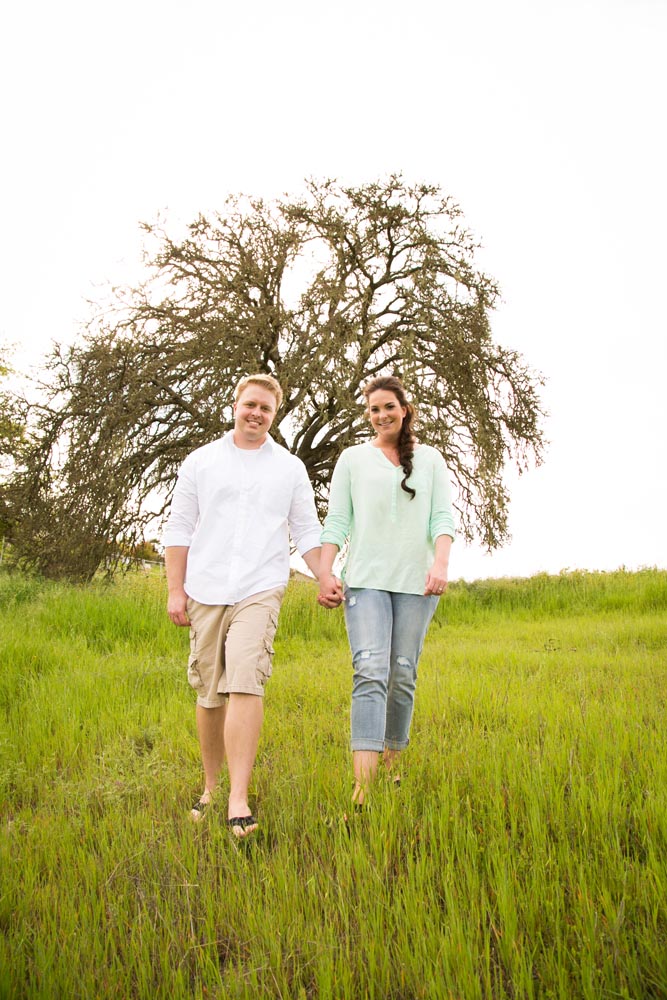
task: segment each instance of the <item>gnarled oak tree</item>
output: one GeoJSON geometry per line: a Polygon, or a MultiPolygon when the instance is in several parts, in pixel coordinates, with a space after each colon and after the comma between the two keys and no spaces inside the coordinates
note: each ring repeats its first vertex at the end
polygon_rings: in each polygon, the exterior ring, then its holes
{"type": "Polygon", "coordinates": [[[193,221],[184,239],[173,239],[161,224],[147,225],[146,280],[140,287],[114,290],[111,308],[97,309],[79,344],[55,351],[49,360],[48,395],[39,406],[26,472],[15,483],[15,544],[49,575],[88,579],[121,540],[130,545],[166,507],[179,465],[187,453],[231,427],[233,392],[240,377],[256,370],[271,373],[281,382],[286,396],[274,427],[275,437],[303,460],[323,506],[334,464],[342,449],[369,436],[359,389],[371,375],[398,373],[418,406],[420,439],[441,449],[456,481],[460,532],[493,548],[506,540],[508,497],[501,475],[507,462],[539,462],[542,449],[540,379],[515,351],[504,349],[492,340],[489,317],[499,294],[496,284],[475,266],[476,244],[463,226],[460,209],[434,185],[409,185],[396,175],[385,182],[345,188],[334,182],[308,183],[303,196],[271,203],[232,197],[217,216],[193,221]]]}

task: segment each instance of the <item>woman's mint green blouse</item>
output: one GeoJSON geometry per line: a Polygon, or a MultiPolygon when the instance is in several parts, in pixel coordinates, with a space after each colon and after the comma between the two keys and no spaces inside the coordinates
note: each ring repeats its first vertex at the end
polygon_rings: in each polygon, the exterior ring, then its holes
{"type": "Polygon", "coordinates": [[[434,558],[434,542],[439,535],[446,534],[454,538],[455,534],[448,469],[442,456],[435,448],[425,445],[415,446],[412,474],[407,484],[417,491],[414,500],[400,486],[404,473],[401,467],[394,467],[381,451],[369,442],[346,449],[341,455],[332,476],[328,511],[320,541],[336,544],[340,550],[349,536],[349,551],[342,576],[349,587],[374,589],[423,595],[427,575],[434,558]]]}

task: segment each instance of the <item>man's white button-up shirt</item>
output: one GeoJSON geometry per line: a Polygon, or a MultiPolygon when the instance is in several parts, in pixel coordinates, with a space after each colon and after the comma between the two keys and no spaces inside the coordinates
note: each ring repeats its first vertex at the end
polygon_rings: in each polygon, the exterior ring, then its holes
{"type": "Polygon", "coordinates": [[[317,517],[312,488],[303,462],[268,437],[259,449],[238,449],[231,431],[223,437],[194,451],[185,460],[180,470],[163,539],[164,546],[189,546],[185,586],[186,593],[201,604],[232,605],[258,592],[287,584],[289,577],[290,533],[294,544],[301,555],[320,545],[320,527],[317,517]]]}

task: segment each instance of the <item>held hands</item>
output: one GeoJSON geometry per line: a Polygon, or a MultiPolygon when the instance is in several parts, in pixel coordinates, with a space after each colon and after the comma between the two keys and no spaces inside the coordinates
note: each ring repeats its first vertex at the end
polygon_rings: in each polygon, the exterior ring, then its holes
{"type": "Polygon", "coordinates": [[[320,591],[317,599],[319,604],[323,607],[330,609],[338,607],[344,600],[342,584],[340,580],[331,573],[320,575],[320,591]]]}
{"type": "Polygon", "coordinates": [[[427,575],[424,593],[424,596],[433,595],[439,596],[446,591],[447,587],[448,568],[447,564],[443,564],[436,561],[432,566],[427,575]]]}
{"type": "Polygon", "coordinates": [[[174,625],[179,626],[190,626],[190,620],[187,611],[187,596],[185,591],[169,592],[167,607],[167,614],[174,625]]]}

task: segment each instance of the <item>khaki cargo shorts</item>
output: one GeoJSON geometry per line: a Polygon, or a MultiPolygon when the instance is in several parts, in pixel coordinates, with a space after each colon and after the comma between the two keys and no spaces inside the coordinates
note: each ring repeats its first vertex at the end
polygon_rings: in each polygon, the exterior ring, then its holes
{"type": "Polygon", "coordinates": [[[187,610],[191,621],[190,636],[190,656],[188,664],[188,681],[197,694],[197,703],[208,709],[224,705],[227,696],[233,692],[263,696],[264,688],[272,670],[273,644],[281,604],[286,588],[283,586],[255,594],[233,605],[204,605],[188,597],[187,610]]]}

